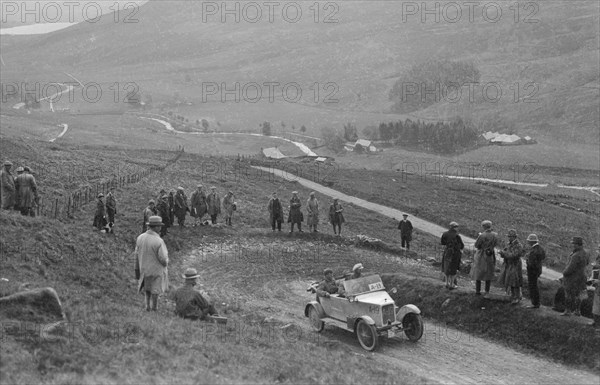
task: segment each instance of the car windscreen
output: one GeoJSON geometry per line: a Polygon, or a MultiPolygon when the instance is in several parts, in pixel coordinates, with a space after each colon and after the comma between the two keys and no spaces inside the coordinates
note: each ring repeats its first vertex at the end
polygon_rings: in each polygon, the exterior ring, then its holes
{"type": "Polygon", "coordinates": [[[344,286],[347,296],[351,296],[385,289],[385,288],[379,275],[370,275],[362,277],[345,281],[343,281],[344,286]]]}

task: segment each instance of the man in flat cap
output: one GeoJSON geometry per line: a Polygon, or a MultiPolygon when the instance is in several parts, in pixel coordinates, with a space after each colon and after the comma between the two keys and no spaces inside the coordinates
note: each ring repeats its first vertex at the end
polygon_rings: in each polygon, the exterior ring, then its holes
{"type": "Polygon", "coordinates": [[[1,208],[11,210],[15,203],[15,197],[16,191],[14,177],[11,172],[12,163],[9,161],[5,161],[2,168],[0,172],[0,181],[1,203],[1,208]]]}
{"type": "Polygon", "coordinates": [[[165,292],[168,287],[168,274],[167,267],[169,262],[167,246],[158,233],[163,225],[161,216],[150,216],[148,223],[149,229],[144,233],[138,236],[136,242],[136,247],[134,252],[136,256],[135,263],[135,267],[136,279],[138,279],[138,293],[144,291],[145,295],[146,311],[156,311],[158,298],[161,293],[165,292]]]}
{"type": "Polygon", "coordinates": [[[406,248],[406,250],[410,250],[410,243],[412,239],[412,235],[413,227],[411,221],[407,219],[409,214],[403,214],[403,219],[399,222],[398,227],[400,231],[401,243],[401,247],[406,248]]]}
{"type": "Polygon", "coordinates": [[[579,296],[583,290],[587,287],[586,283],[587,279],[584,271],[589,263],[589,258],[587,253],[583,248],[583,241],[582,237],[576,236],[572,238],[573,251],[569,256],[567,265],[564,270],[562,282],[565,289],[566,299],[566,308],[562,316],[570,316],[574,311],[575,315],[580,315],[580,307],[581,303],[579,296]]]}
{"type": "Polygon", "coordinates": [[[530,234],[527,238],[529,249],[525,255],[527,266],[527,274],[531,305],[526,308],[532,309],[536,309],[540,307],[540,297],[538,285],[538,279],[542,272],[542,262],[546,256],[545,251],[539,244],[539,240],[537,234],[530,234]]]}
{"type": "Polygon", "coordinates": [[[324,280],[320,283],[316,289],[317,299],[318,300],[320,299],[317,297],[330,297],[330,294],[338,293],[338,287],[335,280],[333,276],[333,270],[329,268],[325,268],[323,272],[324,276],[324,280]]]}
{"type": "Polygon", "coordinates": [[[188,268],[182,276],[185,280],[184,285],[176,290],[173,295],[173,298],[176,304],[175,314],[185,319],[198,320],[211,320],[211,316],[218,316],[214,306],[206,295],[195,289],[194,287],[197,283],[197,278],[200,278],[195,268],[188,268]]]}
{"type": "Polygon", "coordinates": [[[36,204],[37,192],[37,185],[34,176],[25,170],[25,167],[19,167],[20,171],[15,179],[15,185],[17,192],[16,200],[18,201],[19,207],[22,215],[36,216],[33,208],[36,204]]]}

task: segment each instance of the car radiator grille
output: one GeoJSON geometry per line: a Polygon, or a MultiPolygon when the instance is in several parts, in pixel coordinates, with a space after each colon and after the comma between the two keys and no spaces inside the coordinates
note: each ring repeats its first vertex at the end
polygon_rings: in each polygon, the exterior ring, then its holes
{"type": "Polygon", "coordinates": [[[391,305],[386,305],[382,307],[382,315],[383,325],[387,324],[389,319],[391,323],[395,322],[394,304],[389,304],[391,305]]]}

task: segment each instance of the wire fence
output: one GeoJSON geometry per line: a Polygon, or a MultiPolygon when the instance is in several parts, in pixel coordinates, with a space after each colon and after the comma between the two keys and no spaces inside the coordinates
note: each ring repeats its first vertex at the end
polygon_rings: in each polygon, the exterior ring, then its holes
{"type": "Polygon", "coordinates": [[[173,158],[169,159],[164,165],[158,166],[155,165],[148,168],[139,170],[122,176],[113,176],[76,190],[69,193],[68,195],[60,197],[40,197],[39,201],[36,208],[36,215],[54,218],[59,218],[63,217],[72,218],[75,212],[91,202],[95,201],[100,193],[107,194],[111,187],[120,188],[133,183],[137,183],[149,176],[163,171],[178,160],[184,152],[183,146],[173,158]]]}

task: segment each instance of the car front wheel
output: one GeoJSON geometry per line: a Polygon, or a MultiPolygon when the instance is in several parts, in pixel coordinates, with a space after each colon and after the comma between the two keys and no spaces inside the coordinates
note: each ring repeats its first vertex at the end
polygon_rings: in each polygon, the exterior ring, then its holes
{"type": "Polygon", "coordinates": [[[317,309],[313,306],[311,306],[309,310],[309,318],[311,325],[312,328],[317,332],[321,332],[324,328],[324,323],[320,318],[317,309]]]}
{"type": "Polygon", "coordinates": [[[356,331],[357,338],[362,348],[368,351],[374,351],[378,346],[379,340],[377,332],[374,326],[369,324],[362,319],[357,322],[356,331]]]}
{"type": "Polygon", "coordinates": [[[422,318],[420,314],[409,313],[404,316],[402,323],[404,331],[409,340],[414,341],[418,341],[422,336],[424,327],[422,318]]]}

